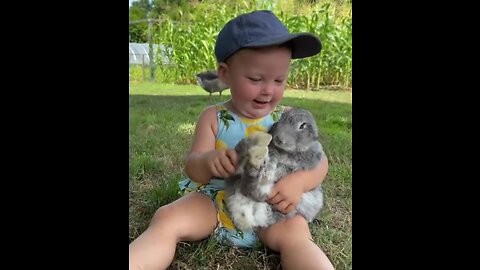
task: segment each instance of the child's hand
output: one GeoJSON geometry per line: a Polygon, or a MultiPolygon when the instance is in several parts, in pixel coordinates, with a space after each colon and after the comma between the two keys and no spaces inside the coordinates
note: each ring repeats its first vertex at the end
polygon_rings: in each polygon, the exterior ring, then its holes
{"type": "Polygon", "coordinates": [[[287,213],[294,209],[294,208],[299,201],[304,191],[303,186],[299,183],[298,179],[295,179],[295,174],[289,174],[278,181],[273,187],[268,197],[267,202],[271,204],[279,211],[286,214],[287,213]]]}
{"type": "Polygon", "coordinates": [[[207,165],[211,172],[213,176],[225,178],[235,173],[235,169],[237,161],[237,152],[233,149],[220,149],[218,150],[214,150],[208,153],[207,160],[207,165]]]}

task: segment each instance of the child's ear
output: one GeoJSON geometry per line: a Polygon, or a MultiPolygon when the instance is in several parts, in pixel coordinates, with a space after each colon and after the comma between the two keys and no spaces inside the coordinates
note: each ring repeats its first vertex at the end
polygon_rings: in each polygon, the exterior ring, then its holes
{"type": "Polygon", "coordinates": [[[223,63],[219,63],[218,68],[217,66],[217,71],[219,79],[224,82],[228,85],[229,83],[228,72],[228,68],[227,64],[223,63]]]}

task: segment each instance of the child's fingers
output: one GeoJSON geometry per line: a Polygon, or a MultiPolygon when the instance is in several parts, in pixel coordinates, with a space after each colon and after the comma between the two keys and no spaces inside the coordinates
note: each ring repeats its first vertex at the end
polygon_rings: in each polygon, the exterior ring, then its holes
{"type": "Polygon", "coordinates": [[[285,211],[285,213],[288,213],[292,211],[295,207],[295,205],[293,204],[289,204],[285,211]]]}
{"type": "Polygon", "coordinates": [[[226,170],[227,175],[223,176],[226,177],[230,175],[235,173],[235,168],[230,159],[231,158],[224,158],[222,159],[221,160],[221,165],[223,168],[225,172],[226,170]]]}
{"type": "Polygon", "coordinates": [[[213,176],[218,176],[220,175],[215,165],[215,163],[211,163],[209,164],[210,170],[213,176]]]}
{"type": "Polygon", "coordinates": [[[228,157],[233,165],[234,166],[236,167],[237,163],[237,152],[233,149],[228,149],[226,152],[227,157],[228,157]]]}
{"type": "Polygon", "coordinates": [[[215,163],[215,168],[218,173],[216,176],[221,177],[227,177],[229,175],[225,170],[220,162],[215,162],[214,165],[215,163]]]}
{"type": "Polygon", "coordinates": [[[273,204],[277,204],[283,200],[283,196],[281,196],[281,194],[277,192],[278,193],[276,193],[267,200],[268,203],[273,204]]]}
{"type": "Polygon", "coordinates": [[[287,208],[291,205],[286,201],[282,201],[278,203],[275,206],[275,207],[277,210],[282,212],[283,213],[288,213],[287,208]]]}

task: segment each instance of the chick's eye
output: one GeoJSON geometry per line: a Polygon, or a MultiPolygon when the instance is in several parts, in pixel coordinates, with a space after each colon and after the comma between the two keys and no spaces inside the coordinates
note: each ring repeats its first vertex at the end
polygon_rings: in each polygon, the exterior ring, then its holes
{"type": "Polygon", "coordinates": [[[306,129],[307,123],[302,123],[299,127],[300,130],[303,130],[305,127],[306,129]]]}

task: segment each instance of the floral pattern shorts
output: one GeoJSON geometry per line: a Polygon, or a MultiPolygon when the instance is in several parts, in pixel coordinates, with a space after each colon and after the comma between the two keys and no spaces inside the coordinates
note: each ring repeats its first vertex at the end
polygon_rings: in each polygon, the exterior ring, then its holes
{"type": "Polygon", "coordinates": [[[223,243],[240,247],[244,247],[251,248],[260,246],[261,244],[257,235],[253,230],[245,231],[240,230],[235,227],[229,216],[229,213],[224,199],[225,195],[225,180],[221,179],[212,179],[206,184],[201,185],[190,179],[185,179],[179,182],[180,194],[184,195],[191,192],[199,192],[206,195],[211,198],[214,203],[217,210],[217,226],[212,235],[219,241],[223,243]]]}

